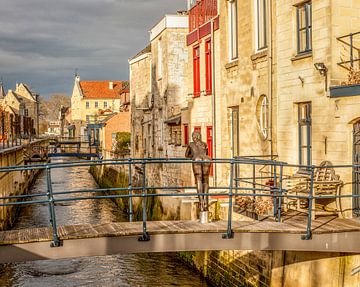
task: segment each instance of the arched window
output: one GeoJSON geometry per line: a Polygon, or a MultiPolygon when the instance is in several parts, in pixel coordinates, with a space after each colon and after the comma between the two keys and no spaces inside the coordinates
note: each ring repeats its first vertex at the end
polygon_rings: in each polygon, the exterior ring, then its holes
{"type": "Polygon", "coordinates": [[[261,95],[259,99],[257,105],[257,109],[256,113],[257,115],[257,119],[261,133],[264,139],[267,139],[268,135],[269,123],[269,103],[268,99],[265,95],[261,95]]]}

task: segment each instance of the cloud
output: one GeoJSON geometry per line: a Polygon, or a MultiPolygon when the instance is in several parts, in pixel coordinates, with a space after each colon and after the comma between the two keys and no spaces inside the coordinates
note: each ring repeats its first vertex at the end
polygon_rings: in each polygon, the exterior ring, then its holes
{"type": "Polygon", "coordinates": [[[167,13],[173,13],[186,7],[186,0],[59,0],[55,1],[41,0],[2,0],[0,14],[0,74],[7,88],[14,88],[16,82],[24,82],[29,84],[39,93],[45,96],[59,92],[72,93],[74,69],[78,68],[82,79],[128,79],[128,65],[127,60],[147,45],[149,38],[148,31],[167,13]]]}

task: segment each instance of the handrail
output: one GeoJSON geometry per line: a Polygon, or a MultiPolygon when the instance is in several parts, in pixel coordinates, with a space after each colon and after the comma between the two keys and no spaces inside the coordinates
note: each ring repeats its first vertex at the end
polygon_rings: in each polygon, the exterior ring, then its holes
{"type": "Polygon", "coordinates": [[[353,33],[352,33],[339,37],[336,38],[337,40],[350,48],[349,54],[349,60],[338,62],[338,65],[350,71],[354,68],[354,62],[359,62],[360,64],[360,47],[356,47],[354,44],[354,36],[360,35],[360,30],[359,32],[353,33]],[[357,51],[358,55],[356,58],[354,55],[354,50],[357,51]],[[347,66],[347,64],[350,64],[350,67],[347,66]],[[349,40],[344,40],[344,39],[348,39],[349,40]]]}
{"type": "MultiPolygon", "coordinates": [[[[156,163],[169,164],[192,164],[193,160],[182,158],[171,158],[167,159],[155,158],[137,158],[81,161],[66,163],[53,163],[6,167],[0,168],[0,173],[4,173],[35,170],[46,170],[47,191],[42,193],[4,196],[0,197],[0,207],[7,206],[16,206],[47,203],[49,207],[49,217],[53,230],[53,239],[52,246],[60,246],[61,242],[57,233],[56,216],[56,203],[58,202],[120,198],[129,200],[129,209],[130,221],[133,221],[133,211],[132,198],[142,198],[142,212],[143,234],[140,240],[145,241],[150,239],[147,229],[147,198],[156,197],[178,197],[211,196],[227,196],[229,200],[228,213],[228,228],[224,238],[232,238],[233,234],[232,229],[233,198],[237,196],[255,198],[260,197],[273,199],[273,213],[276,221],[281,222],[282,210],[282,202],[284,198],[309,200],[307,226],[303,239],[310,240],[312,230],[313,200],[320,199],[360,198],[360,195],[352,194],[318,195],[314,194],[314,169],[319,168],[324,168],[328,166],[304,166],[310,171],[309,178],[310,183],[309,194],[305,195],[295,195],[287,194],[287,190],[282,183],[285,177],[284,169],[293,167],[302,168],[303,166],[289,164],[272,160],[261,160],[237,157],[230,159],[211,159],[212,164],[223,164],[229,166],[230,171],[228,185],[214,187],[210,187],[210,193],[204,194],[179,192],[179,190],[196,190],[196,186],[189,185],[177,186],[155,186],[148,183],[146,171],[148,166],[156,163]],[[101,188],[57,191],[52,190],[51,169],[98,166],[100,165],[123,166],[128,167],[129,182],[128,186],[113,188],[101,188]],[[253,179],[253,181],[244,180],[240,177],[235,179],[236,164],[249,167],[249,171],[257,164],[266,164],[274,170],[272,177],[265,177],[271,179],[271,184],[263,184],[256,181],[265,179],[261,176],[257,177],[253,170],[253,177],[244,179],[253,179]],[[132,176],[135,171],[135,166],[142,171],[140,185],[135,185],[132,176]],[[245,185],[238,185],[239,178],[245,185]],[[166,193],[156,193],[156,190],[162,190],[166,193]],[[125,194],[112,194],[117,191],[125,194]],[[65,197],[57,198],[58,195],[65,195],[65,197]],[[66,195],[77,195],[73,197],[66,197],[66,195]],[[90,195],[83,194],[90,193],[90,195]]],[[[349,168],[360,167],[360,165],[337,165],[330,168],[349,168]]],[[[197,161],[197,163],[207,163],[210,161],[197,161]]]]}

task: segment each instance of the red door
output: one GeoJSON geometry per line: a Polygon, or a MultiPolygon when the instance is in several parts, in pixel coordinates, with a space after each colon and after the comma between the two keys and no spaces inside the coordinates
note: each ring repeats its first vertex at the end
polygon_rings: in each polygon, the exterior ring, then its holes
{"type": "MultiPolygon", "coordinates": [[[[207,133],[206,131],[207,137],[208,154],[208,156],[211,158],[213,158],[213,147],[212,136],[213,138],[212,131],[212,126],[208,126],[207,129],[207,133]]],[[[211,164],[210,172],[210,176],[213,176],[213,164],[211,164]]]]}
{"type": "Polygon", "coordinates": [[[201,135],[201,126],[195,126],[194,129],[194,133],[195,131],[200,133],[201,135]]]}

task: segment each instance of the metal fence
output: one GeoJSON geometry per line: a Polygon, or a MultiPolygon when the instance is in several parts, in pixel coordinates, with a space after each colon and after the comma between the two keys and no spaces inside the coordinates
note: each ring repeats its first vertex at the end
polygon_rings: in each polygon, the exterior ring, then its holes
{"type": "MultiPolygon", "coordinates": [[[[309,203],[306,208],[307,212],[307,225],[303,239],[310,240],[312,236],[312,224],[315,199],[336,199],[349,198],[359,200],[359,195],[334,193],[317,195],[314,191],[319,180],[317,173],[327,170],[343,169],[348,171],[360,167],[352,165],[332,166],[323,165],[315,166],[304,166],[292,165],[274,160],[244,157],[229,159],[211,159],[212,164],[221,165],[226,176],[227,184],[211,186],[209,194],[199,194],[191,191],[197,188],[193,185],[173,186],[154,185],[147,180],[147,171],[151,165],[158,164],[167,165],[165,164],[179,165],[183,168],[191,169],[192,160],[179,158],[167,159],[162,158],[102,160],[81,161],[68,163],[53,163],[25,166],[0,167],[0,174],[19,171],[36,170],[44,170],[46,174],[47,189],[42,193],[0,197],[0,206],[17,206],[33,204],[47,204],[49,209],[49,217],[53,232],[53,246],[59,246],[60,242],[57,230],[55,203],[60,202],[109,199],[121,198],[129,201],[129,220],[133,222],[133,198],[142,198],[142,212],[143,234],[139,240],[149,240],[147,229],[147,199],[151,197],[193,197],[201,195],[206,196],[219,196],[228,198],[228,208],[227,231],[222,238],[233,238],[233,230],[232,230],[234,206],[236,199],[248,197],[254,200],[263,198],[270,199],[272,203],[271,209],[271,215],[280,224],[283,215],[287,208],[286,204],[287,200],[305,200],[309,203]],[[74,167],[94,167],[96,166],[123,166],[128,173],[128,186],[115,188],[106,188],[71,190],[65,190],[58,192],[53,191],[51,170],[74,167]],[[291,193],[289,188],[285,185],[285,181],[293,179],[294,170],[302,176],[295,176],[296,181],[300,178],[305,179],[306,185],[305,193],[291,193]],[[60,195],[64,196],[76,194],[76,197],[57,197],[60,195]],[[191,190],[188,192],[177,192],[180,191],[191,190]],[[119,194],[113,192],[123,192],[119,194]]],[[[322,179],[325,184],[334,184],[322,179]]],[[[301,184],[305,181],[300,180],[301,184]]]]}

